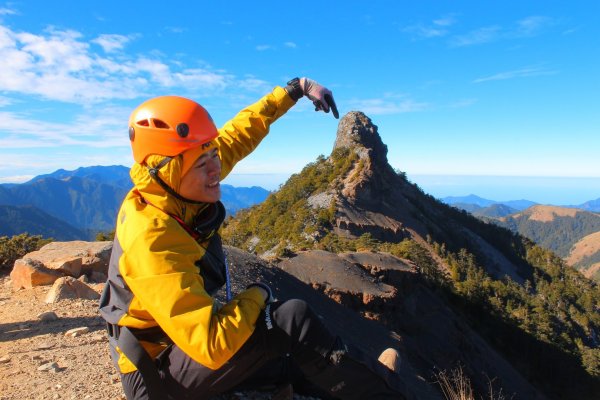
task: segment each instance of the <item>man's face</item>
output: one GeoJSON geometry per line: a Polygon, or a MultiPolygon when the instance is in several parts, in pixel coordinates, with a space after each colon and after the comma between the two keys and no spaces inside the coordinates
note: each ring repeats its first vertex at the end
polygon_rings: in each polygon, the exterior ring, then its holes
{"type": "Polygon", "coordinates": [[[181,180],[179,193],[184,197],[191,200],[209,203],[214,203],[221,199],[220,182],[221,164],[217,149],[215,148],[201,155],[184,175],[181,180]]]}

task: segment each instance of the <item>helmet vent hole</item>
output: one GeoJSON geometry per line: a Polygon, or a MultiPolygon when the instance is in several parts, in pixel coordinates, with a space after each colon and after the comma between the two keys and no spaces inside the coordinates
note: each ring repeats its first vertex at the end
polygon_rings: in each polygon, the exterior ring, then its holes
{"type": "Polygon", "coordinates": [[[141,126],[145,126],[148,127],[149,125],[149,121],[146,119],[138,121],[137,120],[136,124],[141,126]]]}
{"type": "Polygon", "coordinates": [[[169,129],[169,125],[163,121],[162,120],[154,119],[153,120],[154,126],[159,129],[169,129]]]}

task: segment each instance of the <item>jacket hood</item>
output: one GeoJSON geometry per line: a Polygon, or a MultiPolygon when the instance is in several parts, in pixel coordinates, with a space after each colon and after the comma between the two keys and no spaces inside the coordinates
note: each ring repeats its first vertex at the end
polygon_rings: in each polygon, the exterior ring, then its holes
{"type": "MultiPolygon", "coordinates": [[[[201,210],[206,207],[206,204],[200,204],[184,202],[174,197],[165,191],[149,174],[148,169],[156,166],[166,157],[159,155],[151,155],[146,158],[145,164],[134,163],[130,171],[130,176],[134,185],[134,190],[137,190],[146,201],[154,206],[171,215],[175,215],[183,220],[187,224],[191,223],[194,216],[201,210]]],[[[175,191],[179,192],[181,180],[181,175],[183,160],[180,154],[162,167],[159,171],[160,178],[175,191]]]]}

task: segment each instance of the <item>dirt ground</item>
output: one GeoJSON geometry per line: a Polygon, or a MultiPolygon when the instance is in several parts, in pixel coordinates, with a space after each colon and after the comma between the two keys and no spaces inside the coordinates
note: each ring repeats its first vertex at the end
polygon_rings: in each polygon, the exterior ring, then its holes
{"type": "MultiPolygon", "coordinates": [[[[108,349],[108,344],[103,321],[99,315],[97,300],[65,300],[52,304],[46,304],[44,299],[52,286],[42,286],[24,290],[13,291],[7,271],[0,271],[0,400],[77,399],[101,399],[120,400],[125,399],[119,376],[113,366],[108,349]],[[67,332],[77,328],[87,328],[87,332],[75,337],[68,336],[67,332]],[[44,321],[39,317],[46,312],[55,312],[57,319],[44,321]]],[[[273,398],[273,393],[251,391],[233,392],[219,396],[213,400],[267,400],[273,398]]],[[[294,400],[319,400],[312,398],[294,394],[294,400]]],[[[102,292],[103,284],[89,284],[98,293],[102,292]]]]}
{"type": "MultiPolygon", "coordinates": [[[[6,270],[0,277],[0,400],[23,399],[124,399],[118,374],[114,369],[108,351],[104,325],[97,311],[97,300],[63,300],[54,304],[46,304],[44,300],[51,286],[44,286],[13,292],[6,270]],[[68,330],[85,327],[90,331],[75,337],[65,335],[68,330]],[[43,321],[39,318],[40,314],[52,311],[58,318],[54,320],[43,321]]],[[[91,285],[98,293],[103,289],[101,284],[91,285]]]]}

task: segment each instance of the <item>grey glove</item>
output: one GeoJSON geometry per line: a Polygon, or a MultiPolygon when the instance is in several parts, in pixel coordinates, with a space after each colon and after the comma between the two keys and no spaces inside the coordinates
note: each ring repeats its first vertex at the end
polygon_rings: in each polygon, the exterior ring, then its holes
{"type": "Polygon", "coordinates": [[[288,82],[286,89],[292,98],[297,101],[299,99],[304,95],[308,97],[312,101],[315,106],[315,111],[319,111],[321,110],[327,113],[331,110],[335,118],[339,119],[339,113],[331,91],[318,83],[306,77],[295,78],[288,82]]]}

